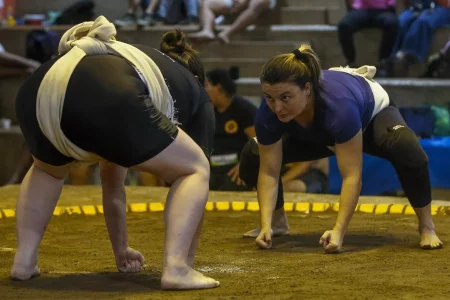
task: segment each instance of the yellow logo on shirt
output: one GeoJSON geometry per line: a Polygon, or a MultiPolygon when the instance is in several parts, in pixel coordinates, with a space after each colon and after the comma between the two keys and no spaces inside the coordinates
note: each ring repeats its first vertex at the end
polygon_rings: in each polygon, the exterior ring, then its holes
{"type": "Polygon", "coordinates": [[[234,120],[230,120],[225,123],[225,131],[229,134],[233,134],[237,132],[238,130],[238,123],[234,120]]]}

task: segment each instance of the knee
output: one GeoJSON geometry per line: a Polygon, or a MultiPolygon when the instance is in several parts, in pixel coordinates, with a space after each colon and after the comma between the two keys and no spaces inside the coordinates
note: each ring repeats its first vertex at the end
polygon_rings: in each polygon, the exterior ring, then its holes
{"type": "Polygon", "coordinates": [[[338,29],[339,33],[353,33],[355,30],[356,32],[356,27],[349,17],[344,17],[338,24],[338,29]]]}
{"type": "Polygon", "coordinates": [[[405,126],[397,129],[394,129],[391,133],[386,143],[386,149],[390,155],[393,164],[399,166],[410,168],[428,168],[428,158],[425,152],[421,146],[419,141],[415,133],[409,128],[405,126]]]}
{"type": "Polygon", "coordinates": [[[204,180],[209,181],[210,177],[210,165],[208,160],[204,154],[202,153],[198,160],[194,166],[194,173],[202,177],[204,180]]]}

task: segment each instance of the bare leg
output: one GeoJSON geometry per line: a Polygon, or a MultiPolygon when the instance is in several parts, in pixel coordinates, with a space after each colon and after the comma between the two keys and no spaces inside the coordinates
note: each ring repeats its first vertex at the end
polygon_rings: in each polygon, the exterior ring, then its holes
{"type": "Polygon", "coordinates": [[[148,14],[152,15],[153,14],[160,3],[160,0],[152,0],[147,8],[145,13],[148,14]]]}
{"type": "Polygon", "coordinates": [[[204,214],[203,216],[198,227],[193,239],[191,246],[189,250],[188,259],[187,263],[189,267],[194,268],[194,264],[195,254],[196,254],[202,229],[203,220],[204,218],[204,214]]]}
{"type": "Polygon", "coordinates": [[[251,0],[247,9],[242,12],[235,21],[229,28],[225,29],[221,32],[217,36],[223,43],[228,44],[230,41],[231,36],[242,31],[248,26],[254,23],[261,14],[264,11],[269,8],[269,0],[251,0]]]}
{"type": "Polygon", "coordinates": [[[20,189],[17,205],[17,251],[14,260],[14,264],[11,273],[11,278],[17,280],[27,280],[40,274],[37,264],[38,256],[38,249],[56,205],[62,190],[64,177],[58,178],[51,175],[37,167],[34,163],[25,177],[20,189]]]}
{"type": "MultiPolygon", "coordinates": [[[[289,228],[287,217],[284,208],[280,208],[282,209],[275,210],[273,214],[272,222],[272,226],[273,236],[278,236],[289,235],[289,233],[290,235],[289,228]]],[[[258,237],[258,236],[260,232],[260,228],[259,227],[257,228],[252,230],[245,233],[244,233],[243,237],[247,237],[254,238],[258,237]]]]}
{"type": "Polygon", "coordinates": [[[205,0],[201,7],[201,20],[202,30],[196,33],[188,35],[189,38],[196,41],[203,42],[211,41],[215,39],[214,28],[214,23],[216,14],[223,14],[229,12],[229,10],[226,6],[223,0],[205,0]]]}
{"type": "Polygon", "coordinates": [[[139,4],[140,4],[140,0],[128,0],[128,9],[127,13],[131,14],[135,14],[136,12],[136,10],[139,4]]]}
{"type": "Polygon", "coordinates": [[[414,212],[415,211],[418,218],[419,224],[419,231],[421,238],[420,246],[424,249],[437,249],[442,248],[443,244],[435,233],[435,229],[431,214],[431,204],[430,204],[422,208],[414,208],[414,212]]]}
{"type": "Polygon", "coordinates": [[[209,163],[199,146],[195,143],[180,129],[178,135],[174,142],[156,156],[148,161],[135,167],[138,170],[150,172],[162,177],[167,182],[173,182],[167,198],[165,210],[165,221],[166,229],[163,271],[161,283],[163,289],[198,289],[213,288],[219,286],[218,282],[192,269],[189,265],[192,261],[193,254],[189,252],[192,247],[196,248],[196,236],[201,227],[201,222],[205,209],[209,188],[209,163]]]}

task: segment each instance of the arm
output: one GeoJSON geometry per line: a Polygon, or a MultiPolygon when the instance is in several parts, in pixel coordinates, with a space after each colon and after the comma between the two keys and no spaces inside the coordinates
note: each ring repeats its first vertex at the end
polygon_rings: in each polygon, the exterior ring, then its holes
{"type": "Polygon", "coordinates": [[[348,227],[351,218],[357,204],[361,189],[362,183],[361,179],[362,177],[362,132],[361,130],[349,141],[342,144],[336,144],[336,156],[339,169],[343,180],[340,197],[338,216],[334,230],[338,230],[341,232],[345,233],[348,227]]]}
{"type": "Polygon", "coordinates": [[[248,138],[251,139],[255,137],[256,137],[256,133],[255,128],[254,126],[250,126],[246,128],[245,127],[244,131],[248,138]]]}
{"type": "Polygon", "coordinates": [[[112,163],[102,161],[100,164],[100,175],[102,183],[103,204],[105,220],[113,250],[115,255],[126,250],[128,246],[128,242],[126,220],[126,196],[124,183],[127,173],[127,169],[112,163]]]}
{"type": "MultiPolygon", "coordinates": [[[[236,182],[238,186],[239,185],[245,185],[245,183],[241,181],[241,180],[239,177],[239,170],[240,166],[239,162],[234,166],[233,166],[227,174],[227,175],[231,177],[232,182],[236,182]]],[[[253,126],[251,126],[246,128],[245,127],[244,131],[248,138],[250,139],[255,137],[256,135],[255,127],[253,126]]]]}
{"type": "Polygon", "coordinates": [[[282,183],[286,183],[295,179],[300,176],[305,175],[303,174],[307,173],[314,161],[308,161],[306,162],[302,162],[294,163],[292,167],[282,176],[282,183]]]}
{"type": "Polygon", "coordinates": [[[272,217],[276,202],[278,190],[278,184],[282,160],[282,139],[271,145],[258,145],[260,156],[260,166],[257,185],[257,194],[261,215],[261,232],[271,229],[272,217]]]}
{"type": "Polygon", "coordinates": [[[3,52],[1,53],[0,54],[0,65],[10,67],[11,67],[31,68],[35,69],[39,67],[40,63],[33,60],[27,59],[18,55],[13,54],[8,52],[3,52]]]}
{"type": "Polygon", "coordinates": [[[144,265],[145,259],[141,253],[129,247],[128,242],[126,219],[126,196],[124,182],[127,175],[127,168],[122,167],[112,163],[100,161],[100,175],[102,182],[103,203],[105,219],[110,239],[114,253],[117,268],[121,272],[139,272],[144,265]]]}
{"type": "Polygon", "coordinates": [[[4,78],[19,77],[27,75],[31,72],[28,71],[28,69],[21,68],[17,68],[5,67],[0,66],[0,78],[4,78]]]}

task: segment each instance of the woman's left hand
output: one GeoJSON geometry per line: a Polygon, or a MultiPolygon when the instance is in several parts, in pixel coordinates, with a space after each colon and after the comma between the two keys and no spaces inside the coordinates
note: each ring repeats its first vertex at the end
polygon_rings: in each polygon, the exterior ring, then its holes
{"type": "Polygon", "coordinates": [[[237,185],[245,185],[241,179],[239,177],[239,163],[237,163],[234,167],[230,169],[230,171],[226,174],[231,177],[231,181],[234,182],[236,182],[237,185]]]}
{"type": "Polygon", "coordinates": [[[342,230],[332,229],[334,230],[329,230],[324,233],[320,239],[319,243],[324,247],[325,252],[330,253],[338,253],[341,251],[342,247],[343,239],[345,234],[342,230]]]}
{"type": "Polygon", "coordinates": [[[140,271],[145,264],[145,260],[143,255],[138,251],[128,246],[123,252],[115,254],[116,265],[119,271],[125,273],[135,273],[140,271]]]}

